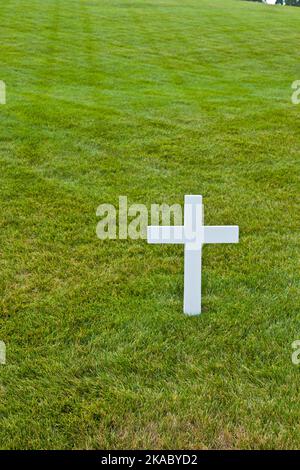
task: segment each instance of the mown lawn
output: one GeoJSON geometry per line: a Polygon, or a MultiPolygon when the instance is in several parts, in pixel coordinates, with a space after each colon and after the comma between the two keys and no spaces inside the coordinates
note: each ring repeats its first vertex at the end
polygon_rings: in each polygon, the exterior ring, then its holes
{"type": "Polygon", "coordinates": [[[0,294],[1,322],[0,339],[7,343],[7,365],[0,365],[0,447],[5,449],[144,448],[295,448],[300,446],[300,369],[291,363],[292,342],[300,337],[299,227],[300,107],[291,104],[291,83],[300,77],[300,8],[276,7],[236,0],[5,0],[0,7],[0,78],[7,84],[7,104],[0,106],[0,294]],[[96,207],[102,203],[117,204],[119,195],[127,195],[129,203],[182,203],[184,194],[203,194],[207,224],[236,224],[240,226],[240,245],[208,245],[203,250],[203,315],[189,318],[182,314],[183,276],[183,251],[181,246],[150,246],[144,241],[100,241],[96,236],[96,207]]]}

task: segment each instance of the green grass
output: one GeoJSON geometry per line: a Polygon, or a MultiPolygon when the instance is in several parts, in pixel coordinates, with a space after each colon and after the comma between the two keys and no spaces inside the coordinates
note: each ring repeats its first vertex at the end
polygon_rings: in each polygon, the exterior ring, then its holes
{"type": "Polygon", "coordinates": [[[7,344],[7,365],[0,367],[0,447],[12,449],[135,448],[300,448],[300,408],[299,369],[291,363],[291,342],[300,337],[299,233],[300,107],[291,104],[291,83],[299,78],[300,9],[276,7],[235,0],[46,0],[5,0],[0,7],[1,80],[7,82],[7,104],[0,107],[0,296],[1,318],[0,338],[7,344]],[[183,278],[183,252],[181,246],[150,246],[144,241],[101,241],[96,238],[96,207],[103,202],[117,204],[119,195],[127,195],[130,203],[183,203],[184,194],[203,194],[207,224],[239,224],[240,245],[205,246],[203,256],[203,315],[189,319],[182,314],[183,278]]]}

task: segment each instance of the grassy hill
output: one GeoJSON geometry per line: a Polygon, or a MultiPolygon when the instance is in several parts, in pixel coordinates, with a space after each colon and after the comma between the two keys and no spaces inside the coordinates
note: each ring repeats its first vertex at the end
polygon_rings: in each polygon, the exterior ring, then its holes
{"type": "Polygon", "coordinates": [[[300,446],[299,403],[299,368],[291,363],[292,342],[300,337],[299,235],[300,106],[291,105],[291,83],[300,78],[299,41],[300,10],[234,0],[46,0],[6,0],[0,7],[1,79],[7,83],[7,104],[0,106],[0,302],[1,316],[0,339],[7,343],[7,364],[0,366],[0,448],[292,448],[300,446]],[[184,194],[203,194],[207,224],[239,224],[240,245],[206,245],[203,255],[203,315],[187,319],[182,313],[183,275],[183,252],[180,246],[150,246],[144,241],[100,241],[96,236],[96,207],[103,202],[117,204],[119,195],[127,195],[130,203],[183,203],[184,194]]]}

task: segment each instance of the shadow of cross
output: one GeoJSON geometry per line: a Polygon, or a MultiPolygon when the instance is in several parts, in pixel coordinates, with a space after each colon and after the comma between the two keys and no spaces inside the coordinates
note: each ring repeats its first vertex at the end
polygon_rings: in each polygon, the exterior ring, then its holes
{"type": "Polygon", "coordinates": [[[201,269],[202,245],[205,243],[211,244],[216,243],[238,243],[239,239],[239,226],[205,226],[204,223],[202,199],[202,195],[186,195],[184,203],[184,226],[147,226],[147,242],[153,244],[167,243],[178,244],[184,244],[184,313],[188,315],[197,315],[201,313],[201,269]]]}

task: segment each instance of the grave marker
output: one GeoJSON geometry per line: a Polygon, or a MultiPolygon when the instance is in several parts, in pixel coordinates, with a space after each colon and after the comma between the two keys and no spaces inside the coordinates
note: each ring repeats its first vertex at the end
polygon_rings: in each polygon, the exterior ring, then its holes
{"type": "Polygon", "coordinates": [[[203,222],[203,216],[202,195],[186,195],[184,207],[184,226],[148,226],[147,231],[147,242],[152,244],[165,243],[184,244],[184,313],[188,315],[197,315],[201,313],[201,269],[202,247],[203,243],[238,243],[239,239],[239,226],[205,226],[203,222]]]}

